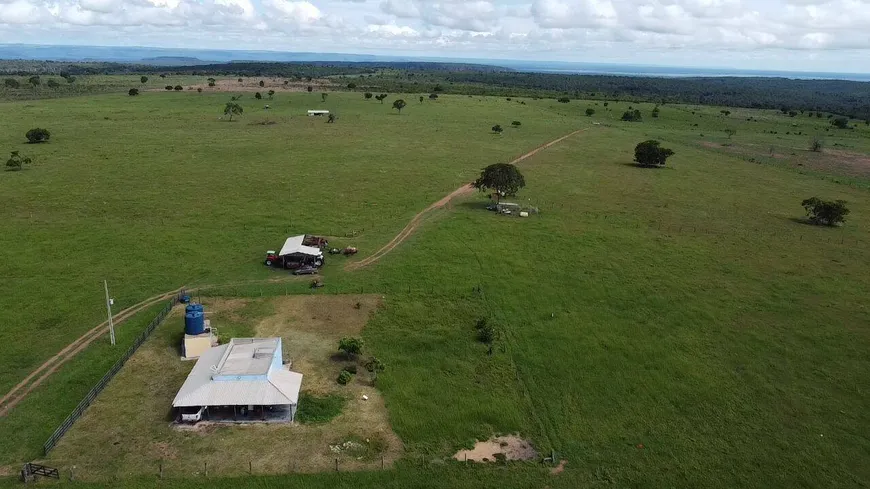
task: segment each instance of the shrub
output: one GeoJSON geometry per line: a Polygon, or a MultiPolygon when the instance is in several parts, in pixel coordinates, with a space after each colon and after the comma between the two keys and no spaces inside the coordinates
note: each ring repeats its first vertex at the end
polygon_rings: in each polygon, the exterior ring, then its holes
{"type": "Polygon", "coordinates": [[[587,108],[585,112],[586,116],[590,116],[590,117],[595,114],[595,109],[589,108],[587,108]]]}
{"type": "Polygon", "coordinates": [[[846,201],[841,200],[831,201],[825,201],[816,197],[803,200],[801,204],[805,209],[810,220],[813,224],[830,226],[834,226],[839,223],[845,222],[845,216],[849,214],[850,210],[846,207],[846,201]]]}
{"type": "Polygon", "coordinates": [[[562,97],[558,99],[559,104],[560,103],[568,103],[570,102],[570,98],[566,97],[562,97]]]}
{"type": "Polygon", "coordinates": [[[47,82],[47,86],[50,88],[56,88],[60,86],[60,83],[53,79],[49,79],[47,82]]]}
{"type": "Polygon", "coordinates": [[[821,139],[817,138],[813,138],[812,142],[811,140],[810,150],[814,152],[820,152],[823,148],[823,142],[821,139]]]}
{"type": "Polygon", "coordinates": [[[208,86],[210,87],[214,87],[216,86],[215,82],[208,82],[208,86]]]}
{"type": "Polygon", "coordinates": [[[168,86],[165,86],[165,90],[170,91],[174,90],[172,89],[174,88],[170,85],[166,85],[168,86]]]}
{"type": "Polygon", "coordinates": [[[33,128],[26,133],[26,137],[29,143],[33,144],[38,143],[47,142],[50,138],[50,133],[47,129],[39,128],[33,128]]]}
{"type": "Polygon", "coordinates": [[[174,88],[175,91],[182,91],[183,89],[184,88],[180,85],[176,85],[174,88]]]}
{"type": "Polygon", "coordinates": [[[514,121],[510,124],[512,124],[512,126],[517,128],[521,126],[523,124],[519,121],[514,121]]]}
{"type": "Polygon", "coordinates": [[[364,92],[364,97],[366,100],[370,100],[373,96],[374,95],[370,92],[366,92],[365,94],[364,92]]]}
{"type": "Polygon", "coordinates": [[[203,89],[200,87],[198,87],[197,90],[198,93],[202,93],[203,89]]]}
{"type": "Polygon", "coordinates": [[[135,88],[131,88],[130,90],[129,88],[128,95],[131,96],[135,96],[139,95],[139,90],[135,88]]]}
{"type": "Polygon", "coordinates": [[[477,339],[481,342],[487,344],[492,344],[496,340],[497,336],[497,330],[492,324],[486,324],[482,327],[478,328],[477,333],[477,339]]]}
{"type": "Polygon", "coordinates": [[[362,338],[352,337],[343,337],[339,342],[338,350],[343,352],[349,357],[361,354],[364,344],[362,338]]]}
{"type": "Polygon", "coordinates": [[[258,83],[260,87],[264,87],[265,85],[264,81],[262,80],[260,81],[258,82],[260,83],[258,83]]]}
{"type": "Polygon", "coordinates": [[[622,121],[635,122],[642,122],[642,116],[640,110],[629,110],[624,113],[621,118],[622,121]]]}
{"type": "Polygon", "coordinates": [[[357,84],[352,82],[347,85],[348,90],[349,89],[352,90],[357,88],[357,84]]]}
{"type": "Polygon", "coordinates": [[[351,373],[352,374],[356,375],[358,373],[358,369],[357,365],[353,364],[351,364],[344,367],[344,370],[351,373]]]}
{"type": "Polygon", "coordinates": [[[346,370],[342,370],[337,378],[337,382],[342,385],[346,385],[351,382],[353,378],[353,374],[350,372],[346,370]]]}
{"type": "Polygon", "coordinates": [[[19,154],[19,151],[12,151],[10,157],[7,161],[5,166],[10,170],[15,171],[21,170],[24,164],[29,164],[33,161],[29,157],[25,156],[19,154]]]}
{"type": "Polygon", "coordinates": [[[11,78],[6,78],[4,81],[4,85],[7,89],[8,88],[16,89],[20,87],[20,83],[15,79],[11,78]]]}
{"type": "Polygon", "coordinates": [[[840,117],[832,120],[831,123],[834,127],[841,129],[845,129],[849,127],[848,125],[849,123],[849,119],[844,117],[840,117]]]}
{"type": "Polygon", "coordinates": [[[429,99],[432,100],[437,100],[439,96],[437,95],[439,94],[432,93],[429,95],[429,99]]]}
{"type": "Polygon", "coordinates": [[[498,134],[499,134],[503,132],[503,128],[499,125],[497,124],[491,128],[492,132],[498,134]]]}
{"type": "Polygon", "coordinates": [[[256,92],[254,97],[258,100],[262,99],[262,96],[260,92],[256,92]]]}

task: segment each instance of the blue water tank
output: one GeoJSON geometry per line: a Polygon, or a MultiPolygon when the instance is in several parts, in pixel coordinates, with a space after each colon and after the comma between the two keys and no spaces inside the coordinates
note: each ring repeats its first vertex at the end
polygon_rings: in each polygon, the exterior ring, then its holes
{"type": "Polygon", "coordinates": [[[185,334],[190,335],[196,335],[203,334],[205,331],[204,312],[200,311],[193,311],[185,314],[185,334]]]}
{"type": "Polygon", "coordinates": [[[194,312],[202,312],[204,311],[203,304],[192,303],[188,305],[187,305],[185,309],[186,314],[187,313],[194,312]]]}

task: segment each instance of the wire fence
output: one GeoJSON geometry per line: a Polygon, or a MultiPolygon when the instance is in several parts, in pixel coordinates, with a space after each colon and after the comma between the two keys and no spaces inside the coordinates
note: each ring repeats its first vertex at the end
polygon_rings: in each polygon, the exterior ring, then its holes
{"type": "Polygon", "coordinates": [[[45,456],[56,446],[59,441],[80,417],[129,359],[148,338],[157,326],[161,324],[173,307],[179,303],[185,292],[183,291],[177,295],[156,315],[145,329],[137,337],[134,342],[92,389],[87,394],[68,417],[63,421],[43,445],[45,456]]]}

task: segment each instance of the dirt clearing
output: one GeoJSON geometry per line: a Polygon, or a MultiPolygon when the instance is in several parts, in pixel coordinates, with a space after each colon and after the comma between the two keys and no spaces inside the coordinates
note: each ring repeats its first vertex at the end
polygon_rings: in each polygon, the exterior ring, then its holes
{"type": "Polygon", "coordinates": [[[503,456],[505,460],[532,460],[538,458],[538,453],[534,449],[529,442],[513,435],[491,438],[490,440],[477,442],[473,448],[469,450],[462,450],[456,453],[452,458],[462,461],[468,460],[482,462],[494,462],[503,456]]]}
{"type": "Polygon", "coordinates": [[[403,454],[403,446],[391,428],[383,399],[362,363],[372,352],[364,352],[363,358],[349,359],[337,352],[340,337],[359,335],[368,321],[383,305],[380,295],[306,295],[259,299],[203,299],[208,316],[217,330],[236,328],[262,337],[281,336],[285,359],[291,361],[292,370],[303,374],[300,412],[306,395],[316,398],[339,396],[345,400],[336,416],[320,423],[305,423],[228,425],[209,423],[179,430],[172,423],[172,400],[194,364],[178,359],[178,344],[184,323],[180,313],[169,317],[130,360],[52,453],[46,464],[64,469],[75,466],[77,480],[105,480],[117,477],[156,475],[162,459],[165,477],[187,477],[204,474],[207,465],[209,475],[236,476],[249,473],[262,474],[335,470],[336,458],[342,471],[388,468],[403,454]],[[337,385],[336,378],[341,370],[355,365],[358,372],[347,386],[337,385]]]}

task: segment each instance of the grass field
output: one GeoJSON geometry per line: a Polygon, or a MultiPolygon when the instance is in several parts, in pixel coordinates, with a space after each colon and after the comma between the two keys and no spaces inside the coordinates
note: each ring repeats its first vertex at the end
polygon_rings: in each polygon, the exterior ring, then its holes
{"type": "MultiPolygon", "coordinates": [[[[5,391],[53,353],[102,320],[101,279],[108,279],[120,307],[183,284],[220,284],[275,277],[260,264],[262,253],[291,233],[327,233],[369,254],[392,238],[414,214],[469,180],[487,163],[505,161],[578,128],[589,129],[522,163],[528,186],[519,195],[541,208],[542,215],[525,220],[498,217],[483,210],[484,198],[475,196],[436,212],[413,237],[371,268],[348,273],[342,257],[327,264],[324,293],[379,293],[387,305],[363,330],[368,346],[389,365],[379,381],[393,429],[406,447],[407,460],[385,474],[293,476],[310,486],[577,487],[611,482],[620,487],[861,487],[870,481],[866,460],[870,453],[868,296],[870,271],[866,154],[870,153],[870,130],[826,131],[827,120],[739,108],[726,118],[716,107],[664,106],[658,119],[649,118],[650,104],[633,104],[645,113],[644,123],[618,122],[628,103],[585,103],[447,96],[420,104],[412,94],[402,114],[358,94],[280,94],[271,102],[244,98],[245,114],[235,123],[217,121],[226,95],[154,92],[135,97],[115,95],[3,104],[9,123],[0,130],[0,148],[21,149],[36,160],[26,171],[0,173],[0,193],[7,217],[0,224],[0,323],[4,324],[0,386],[5,391]],[[515,431],[569,463],[558,477],[536,466],[471,468],[414,463],[442,459],[475,439],[515,431]],[[852,213],[843,228],[829,229],[803,225],[800,201],[814,195],[848,200],[852,213]],[[665,169],[641,169],[630,164],[635,143],[655,137],[677,152],[665,169]],[[474,320],[488,314],[503,332],[492,356],[474,338],[474,320]],[[35,125],[48,126],[54,136],[48,145],[24,146],[22,134],[35,125]],[[325,107],[339,114],[336,125],[302,116],[306,109],[325,107]],[[812,136],[824,135],[827,152],[818,155],[805,150],[812,136]],[[497,137],[488,128],[523,121],[497,137]],[[590,105],[598,111],[591,119],[581,115],[590,105]],[[737,130],[729,141],[723,129],[737,130]]],[[[0,463],[11,466],[39,456],[39,445],[103,372],[89,350],[0,422],[0,463]]],[[[212,294],[254,296],[304,292],[305,282],[214,287],[212,294]]],[[[211,485],[270,487],[284,484],[284,477],[210,481],[211,485]]],[[[147,318],[120,329],[129,336],[147,318]]],[[[147,485],[147,479],[129,479],[129,485],[147,485]]]]}

